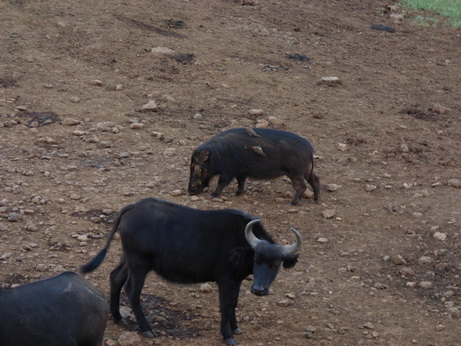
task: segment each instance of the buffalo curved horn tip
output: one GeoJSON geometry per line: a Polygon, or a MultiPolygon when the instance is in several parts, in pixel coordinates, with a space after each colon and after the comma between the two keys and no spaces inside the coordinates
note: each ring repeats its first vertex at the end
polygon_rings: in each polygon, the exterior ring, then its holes
{"type": "Polygon", "coordinates": [[[255,137],[259,137],[261,136],[257,134],[252,128],[248,127],[247,126],[246,131],[250,136],[255,137]]]}
{"type": "Polygon", "coordinates": [[[246,225],[245,230],[245,236],[247,241],[252,248],[255,248],[260,241],[261,243],[261,240],[259,239],[253,234],[252,229],[254,224],[262,221],[259,219],[253,219],[246,225]]]}
{"type": "Polygon", "coordinates": [[[287,255],[291,255],[297,253],[300,248],[302,244],[302,237],[300,233],[294,228],[291,228],[296,237],[296,241],[294,244],[285,246],[284,254],[287,255]]]}
{"type": "Polygon", "coordinates": [[[252,149],[254,152],[263,157],[267,157],[266,153],[264,153],[263,148],[262,150],[261,146],[253,146],[252,149]]]}

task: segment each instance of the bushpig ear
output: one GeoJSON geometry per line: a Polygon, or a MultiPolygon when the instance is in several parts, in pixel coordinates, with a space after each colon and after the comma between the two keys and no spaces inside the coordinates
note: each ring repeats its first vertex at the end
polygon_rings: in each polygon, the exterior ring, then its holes
{"type": "Polygon", "coordinates": [[[208,150],[202,150],[199,154],[199,155],[198,159],[199,163],[203,163],[207,161],[210,153],[208,150]]]}
{"type": "Polygon", "coordinates": [[[295,254],[293,255],[289,255],[284,258],[283,262],[283,266],[286,270],[287,269],[294,267],[298,260],[297,261],[299,254],[295,254]]]}

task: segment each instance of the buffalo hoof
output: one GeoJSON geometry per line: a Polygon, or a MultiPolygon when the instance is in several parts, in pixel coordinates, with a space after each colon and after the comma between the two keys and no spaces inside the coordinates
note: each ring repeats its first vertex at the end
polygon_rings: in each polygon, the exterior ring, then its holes
{"type": "Polygon", "coordinates": [[[155,332],[151,331],[146,331],[142,333],[142,336],[146,338],[152,338],[156,337],[156,336],[155,332]]]}
{"type": "Polygon", "coordinates": [[[234,338],[227,338],[229,339],[224,339],[224,343],[228,345],[238,345],[238,343],[236,339],[234,338]]]}
{"type": "Polygon", "coordinates": [[[243,331],[239,328],[235,328],[237,329],[232,330],[232,334],[235,335],[239,335],[243,334],[243,331]]]}
{"type": "Polygon", "coordinates": [[[126,328],[129,326],[128,322],[122,318],[123,319],[121,319],[117,321],[116,320],[116,324],[120,325],[126,328]]]}

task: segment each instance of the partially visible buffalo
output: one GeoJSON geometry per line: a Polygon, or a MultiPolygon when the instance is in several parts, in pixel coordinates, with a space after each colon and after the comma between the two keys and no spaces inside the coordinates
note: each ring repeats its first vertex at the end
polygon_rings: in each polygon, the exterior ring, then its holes
{"type": "Polygon", "coordinates": [[[244,184],[247,177],[258,179],[270,179],[285,175],[289,177],[296,192],[291,204],[298,204],[307,186],[304,179],[311,185],[314,193],[314,200],[317,201],[319,196],[319,179],[313,171],[314,167],[313,148],[309,141],[297,135],[290,132],[269,129],[255,128],[237,128],[222,132],[199,146],[193,153],[191,158],[189,186],[188,190],[189,194],[198,194],[209,186],[210,179],[216,175],[220,175],[217,187],[210,197],[216,197],[220,195],[223,188],[229,184],[233,178],[237,178],[238,188],[236,194],[240,195],[244,189],[244,184]]]}
{"type": "Polygon", "coordinates": [[[110,273],[110,308],[114,321],[123,322],[119,309],[120,291],[124,287],[142,333],[146,337],[156,336],[142,310],[140,303],[140,296],[147,273],[152,270],[167,280],[181,284],[208,282],[216,282],[218,286],[221,317],[221,333],[226,343],[230,345],[237,344],[232,335],[241,333],[235,314],[241,283],[247,276],[253,273],[254,277],[251,292],[256,295],[266,295],[279,270],[281,263],[286,269],[296,264],[302,240],[301,235],[293,228],[297,241],[293,245],[285,246],[274,243],[261,224],[249,215],[241,211],[231,209],[217,210],[198,210],[161,200],[149,198],[126,206],[121,210],[103,249],[88,263],[80,268],[83,273],[91,272],[101,264],[107,252],[115,232],[119,229],[123,251],[119,265],[110,273]]]}
{"type": "Polygon", "coordinates": [[[5,346],[89,346],[102,344],[104,333],[109,312],[109,307],[102,293],[88,281],[76,273],[70,272],[65,272],[56,276],[13,288],[0,288],[0,345],[5,346]]]}

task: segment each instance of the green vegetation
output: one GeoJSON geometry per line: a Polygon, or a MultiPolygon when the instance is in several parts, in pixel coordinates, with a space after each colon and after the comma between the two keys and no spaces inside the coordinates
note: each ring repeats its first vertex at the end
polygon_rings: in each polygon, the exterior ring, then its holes
{"type": "MultiPolygon", "coordinates": [[[[456,27],[461,27],[461,0],[402,0],[400,4],[407,8],[411,8],[417,10],[429,10],[433,12],[442,16],[446,17],[451,26],[456,27]]],[[[431,16],[418,16],[414,18],[416,22],[426,25],[436,26],[440,21],[438,18],[431,16]]]]}

